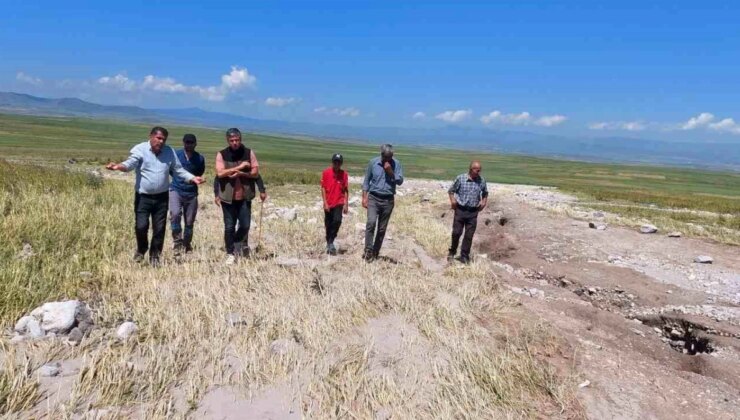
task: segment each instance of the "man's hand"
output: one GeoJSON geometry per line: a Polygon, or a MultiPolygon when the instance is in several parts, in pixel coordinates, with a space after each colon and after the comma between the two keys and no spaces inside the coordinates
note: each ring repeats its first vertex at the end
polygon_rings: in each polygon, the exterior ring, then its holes
{"type": "Polygon", "coordinates": [[[487,206],[487,200],[484,200],[479,203],[478,210],[481,211],[487,206]]]}
{"type": "Polygon", "coordinates": [[[250,169],[251,165],[249,161],[245,161],[243,162],[237,166],[237,169],[241,170],[250,169]]]}
{"type": "Polygon", "coordinates": [[[345,203],[343,207],[343,214],[345,215],[349,213],[349,208],[348,203],[345,203]]]}
{"type": "Polygon", "coordinates": [[[266,200],[267,196],[266,192],[260,192],[259,196],[261,201],[264,202],[266,200]]]}
{"type": "Polygon", "coordinates": [[[323,205],[324,212],[329,212],[330,210],[330,208],[327,202],[324,202],[323,205]]]}
{"type": "Polygon", "coordinates": [[[196,176],[191,181],[192,184],[198,185],[202,184],[206,182],[202,177],[196,176]]]}
{"type": "Polygon", "coordinates": [[[221,202],[220,197],[216,196],[214,199],[214,203],[219,207],[221,207],[221,202]]]}
{"type": "Polygon", "coordinates": [[[113,162],[109,162],[105,167],[106,169],[111,170],[118,170],[120,165],[113,162]]]}
{"type": "Polygon", "coordinates": [[[383,168],[386,173],[387,174],[391,176],[395,175],[394,174],[393,168],[390,162],[388,161],[383,164],[383,168]]]}
{"type": "Polygon", "coordinates": [[[451,198],[450,201],[450,207],[452,210],[456,210],[458,205],[457,201],[453,198],[451,198]]]}
{"type": "Polygon", "coordinates": [[[363,196],[362,201],[362,207],[366,209],[368,208],[368,200],[367,196],[363,196]]]}

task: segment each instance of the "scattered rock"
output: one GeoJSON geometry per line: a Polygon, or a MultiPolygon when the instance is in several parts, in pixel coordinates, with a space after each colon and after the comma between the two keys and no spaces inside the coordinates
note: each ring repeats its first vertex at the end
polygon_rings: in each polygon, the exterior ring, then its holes
{"type": "Polygon", "coordinates": [[[618,262],[622,260],[622,257],[617,255],[609,255],[608,258],[608,262],[613,263],[614,263],[618,262]]]}
{"type": "Polygon", "coordinates": [[[78,163],[77,159],[71,158],[72,159],[68,159],[68,163],[71,164],[76,164],[78,163]]]}
{"type": "Polygon", "coordinates": [[[74,300],[59,302],[48,302],[41,306],[42,320],[41,327],[46,332],[62,333],[63,334],[69,332],[75,324],[78,309],[81,305],[80,301],[74,300]]]}
{"type": "Polygon", "coordinates": [[[604,213],[600,211],[597,211],[593,213],[593,217],[598,218],[602,218],[604,217],[604,213]]]}
{"type": "Polygon", "coordinates": [[[277,339],[270,343],[269,349],[271,354],[278,356],[284,356],[297,350],[298,344],[292,339],[277,339]]]}
{"type": "Polygon", "coordinates": [[[712,264],[713,262],[713,258],[710,256],[705,255],[702,255],[695,257],[694,260],[695,263],[708,264],[712,264]]]}
{"type": "Polygon", "coordinates": [[[134,334],[138,331],[137,325],[133,322],[128,321],[121,324],[117,330],[116,335],[119,339],[123,341],[127,340],[134,334]]]}
{"type": "Polygon", "coordinates": [[[607,229],[607,225],[603,223],[589,222],[589,228],[590,228],[603,231],[607,229]]]}
{"type": "Polygon", "coordinates": [[[644,234],[648,234],[657,233],[659,229],[655,226],[651,224],[643,224],[640,228],[640,232],[644,234]]]}
{"type": "Polygon", "coordinates": [[[34,318],[27,323],[27,336],[31,338],[42,338],[45,334],[42,328],[40,323],[34,318]]]}
{"type": "Polygon", "coordinates": [[[420,202],[423,203],[429,202],[431,201],[431,197],[429,195],[425,195],[421,197],[420,202]]]}
{"type": "Polygon", "coordinates": [[[276,259],[276,263],[279,267],[288,268],[292,268],[297,267],[301,265],[301,260],[297,258],[278,257],[280,258],[276,259]]]}
{"type": "Polygon", "coordinates": [[[18,333],[23,334],[26,332],[28,324],[30,321],[34,320],[34,318],[30,316],[24,316],[19,319],[15,325],[14,330],[14,331],[18,333]]]}
{"type": "MultiPolygon", "coordinates": [[[[84,335],[80,328],[76,327],[72,329],[68,335],[67,340],[71,343],[76,344],[74,345],[79,344],[82,340],[84,335]]],[[[49,335],[53,334],[55,333],[49,333],[51,334],[49,335]]]]}
{"type": "Polygon", "coordinates": [[[676,231],[672,232],[669,232],[667,236],[671,238],[678,238],[682,236],[682,232],[676,231]]]}
{"type": "Polygon", "coordinates": [[[590,381],[588,380],[585,381],[579,384],[579,388],[584,388],[589,386],[590,385],[590,381]]]}
{"type": "Polygon", "coordinates": [[[46,364],[41,367],[37,370],[37,374],[42,377],[53,377],[58,376],[60,372],[60,368],[58,364],[46,364]]]}
{"type": "Polygon", "coordinates": [[[17,255],[17,259],[24,260],[28,259],[36,255],[31,244],[29,243],[24,243],[22,249],[17,255]]]}
{"type": "Polygon", "coordinates": [[[640,337],[645,337],[645,333],[640,330],[636,329],[631,329],[631,331],[637,335],[642,336],[640,337]]]}
{"type": "Polygon", "coordinates": [[[295,221],[297,218],[298,214],[297,209],[293,208],[282,208],[276,210],[278,216],[287,221],[295,221]]]}

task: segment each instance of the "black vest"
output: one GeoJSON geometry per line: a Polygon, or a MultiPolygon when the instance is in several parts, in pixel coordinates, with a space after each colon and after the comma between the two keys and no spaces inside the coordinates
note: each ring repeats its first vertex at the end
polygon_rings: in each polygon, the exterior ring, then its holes
{"type": "MultiPolygon", "coordinates": [[[[243,145],[235,151],[228,147],[220,151],[226,169],[230,169],[236,167],[242,161],[250,161],[251,150],[243,145]]],[[[236,180],[229,178],[219,178],[219,197],[222,201],[230,204],[233,200],[236,180]]],[[[244,193],[244,200],[252,200],[255,196],[255,179],[242,177],[240,180],[244,193]]]]}

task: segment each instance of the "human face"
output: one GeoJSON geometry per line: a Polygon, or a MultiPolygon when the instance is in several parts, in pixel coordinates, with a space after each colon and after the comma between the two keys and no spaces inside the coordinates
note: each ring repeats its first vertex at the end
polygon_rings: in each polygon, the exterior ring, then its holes
{"type": "Polygon", "coordinates": [[[480,174],[481,170],[481,168],[480,164],[476,163],[475,163],[470,167],[469,172],[469,174],[472,179],[478,178],[480,174]]]}
{"type": "Polygon", "coordinates": [[[188,153],[190,153],[194,152],[198,142],[192,141],[188,142],[183,142],[183,146],[184,150],[188,153]]]}
{"type": "Polygon", "coordinates": [[[229,147],[233,150],[237,150],[240,146],[242,141],[241,136],[237,135],[231,135],[227,137],[227,141],[229,145],[229,147]]]}
{"type": "Polygon", "coordinates": [[[154,154],[159,154],[166,142],[167,138],[163,133],[157,131],[149,136],[149,140],[151,149],[154,154]]]}
{"type": "Polygon", "coordinates": [[[391,152],[392,153],[381,154],[382,163],[383,162],[391,162],[393,157],[393,153],[391,152]]]}
{"type": "Polygon", "coordinates": [[[333,160],[332,163],[333,170],[337,172],[341,169],[342,163],[342,162],[338,160],[333,160]]]}

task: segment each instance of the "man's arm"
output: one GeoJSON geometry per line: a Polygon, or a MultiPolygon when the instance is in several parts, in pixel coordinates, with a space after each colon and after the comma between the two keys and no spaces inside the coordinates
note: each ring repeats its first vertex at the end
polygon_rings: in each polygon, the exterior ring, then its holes
{"type": "Polygon", "coordinates": [[[134,146],[130,151],[129,157],[124,161],[120,163],[116,163],[112,162],[108,163],[105,167],[109,170],[114,170],[123,172],[127,172],[137,167],[142,163],[143,157],[140,152],[137,146],[134,146]]]}
{"type": "Polygon", "coordinates": [[[348,214],[349,210],[349,188],[348,175],[345,171],[344,176],[344,191],[345,197],[343,209],[343,214],[348,214]]]}
{"type": "Polygon", "coordinates": [[[404,180],[403,175],[403,168],[401,162],[395,159],[394,180],[396,185],[398,186],[402,185],[404,180]]]}
{"type": "Polygon", "coordinates": [[[204,155],[200,155],[200,161],[198,162],[198,166],[195,170],[193,174],[197,176],[203,176],[205,172],[206,164],[204,155]]]}
{"type": "Polygon", "coordinates": [[[487,205],[489,193],[487,187],[486,181],[482,181],[481,196],[481,201],[479,205],[479,210],[483,210],[487,205]]]}
{"type": "Polygon", "coordinates": [[[457,207],[457,203],[455,197],[455,195],[459,189],[460,185],[459,177],[458,179],[457,177],[451,186],[448,190],[449,200],[450,198],[450,204],[452,209],[456,209],[457,207]]]}
{"type": "Polygon", "coordinates": [[[253,151],[250,150],[249,164],[248,168],[251,170],[247,173],[240,173],[240,176],[247,178],[251,178],[256,179],[259,175],[259,164],[253,151]]]}
{"type": "Polygon", "coordinates": [[[220,152],[216,154],[215,165],[216,173],[218,178],[227,178],[237,176],[240,171],[244,169],[248,168],[250,163],[247,161],[243,162],[239,165],[233,168],[227,169],[225,168],[225,164],[220,152]]]}

